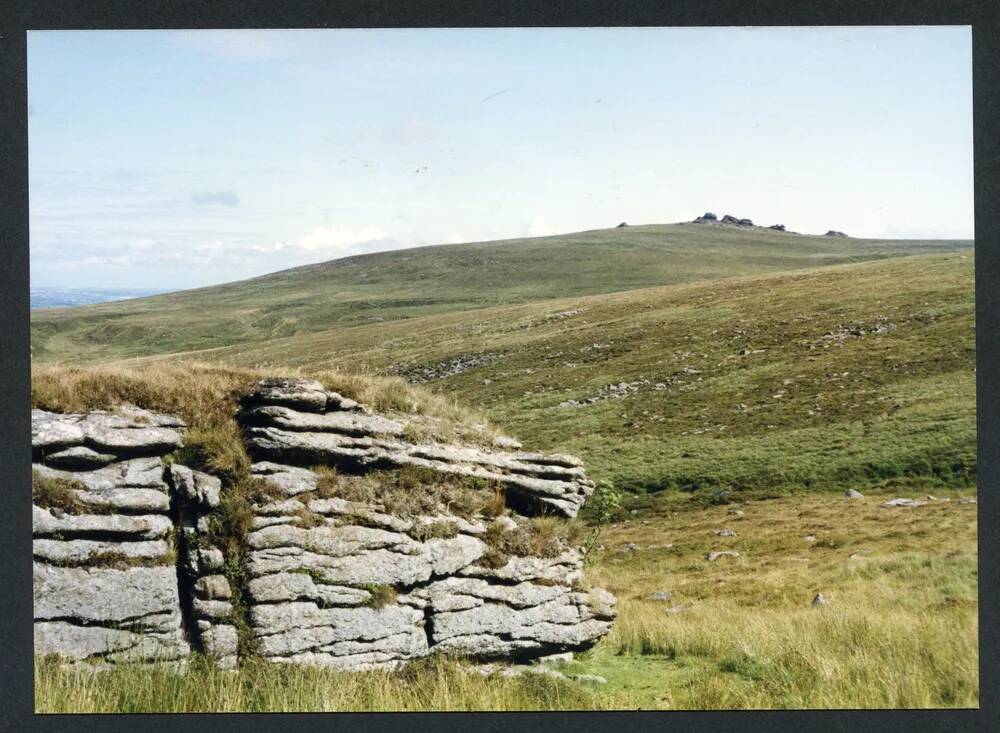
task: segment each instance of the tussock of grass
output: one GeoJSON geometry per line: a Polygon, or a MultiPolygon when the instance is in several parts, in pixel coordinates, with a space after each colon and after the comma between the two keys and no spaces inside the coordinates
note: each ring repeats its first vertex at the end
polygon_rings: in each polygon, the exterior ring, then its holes
{"type": "Polygon", "coordinates": [[[369,592],[370,596],[365,605],[372,608],[382,608],[395,603],[397,598],[397,592],[393,586],[380,584],[368,584],[363,588],[369,592]]]}
{"type": "Polygon", "coordinates": [[[98,507],[90,507],[79,499],[75,492],[86,488],[78,482],[60,477],[44,477],[37,471],[32,471],[32,504],[43,508],[59,510],[68,514],[100,513],[98,507]]]}
{"type": "MultiPolygon", "coordinates": [[[[489,549],[497,555],[492,559],[497,562],[504,557],[514,556],[518,557],[531,556],[550,558],[558,556],[566,548],[563,539],[556,530],[554,523],[537,524],[532,522],[526,522],[513,529],[508,529],[496,523],[491,523],[484,534],[483,539],[489,549]]],[[[507,564],[505,559],[500,565],[507,564]]]]}
{"type": "Polygon", "coordinates": [[[451,474],[444,474],[420,467],[408,466],[392,470],[375,471],[362,475],[344,474],[319,466],[314,468],[319,477],[316,494],[322,498],[334,497],[355,502],[364,502],[382,506],[386,512],[403,517],[412,517],[434,515],[446,511],[468,519],[478,514],[494,515],[497,511],[497,503],[503,501],[503,487],[497,482],[451,474]]]}
{"type": "Polygon", "coordinates": [[[409,535],[419,541],[426,541],[430,539],[449,539],[455,537],[459,532],[458,526],[453,522],[444,520],[426,523],[422,522],[415,523],[413,528],[410,530],[409,535]]]}

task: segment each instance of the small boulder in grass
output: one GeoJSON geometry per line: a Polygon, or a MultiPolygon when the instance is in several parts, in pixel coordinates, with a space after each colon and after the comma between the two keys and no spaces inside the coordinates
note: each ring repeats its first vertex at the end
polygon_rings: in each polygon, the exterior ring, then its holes
{"type": "Polygon", "coordinates": [[[814,607],[826,606],[829,605],[829,600],[821,593],[817,593],[810,604],[814,607]]]}
{"type": "Polygon", "coordinates": [[[597,684],[606,684],[608,680],[604,677],[599,675],[583,674],[574,674],[569,676],[569,678],[575,681],[582,682],[587,682],[597,684]]]}
{"type": "Polygon", "coordinates": [[[649,600],[666,602],[672,599],[672,591],[657,591],[649,594],[649,600]]]}
{"type": "Polygon", "coordinates": [[[880,505],[884,508],[903,507],[915,507],[924,506],[927,502],[904,498],[897,498],[885,502],[880,505]]]}
{"type": "Polygon", "coordinates": [[[735,559],[741,557],[740,553],[736,551],[712,551],[706,554],[706,560],[713,562],[721,558],[727,557],[735,559]]]}
{"type": "Polygon", "coordinates": [[[571,650],[567,652],[559,653],[548,655],[541,657],[537,660],[537,664],[545,664],[559,666],[571,663],[574,658],[574,654],[571,650]]]}
{"type": "Polygon", "coordinates": [[[725,528],[717,531],[716,530],[716,534],[721,537],[735,537],[737,536],[735,531],[729,528],[725,528]]]}
{"type": "Polygon", "coordinates": [[[863,499],[864,495],[860,492],[854,489],[848,489],[845,493],[845,497],[849,499],[863,499]]]}

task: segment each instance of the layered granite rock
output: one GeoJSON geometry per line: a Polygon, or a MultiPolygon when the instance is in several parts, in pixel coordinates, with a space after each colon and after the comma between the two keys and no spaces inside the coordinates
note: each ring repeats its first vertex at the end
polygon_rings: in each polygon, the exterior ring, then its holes
{"type": "Polygon", "coordinates": [[[241,403],[236,419],[244,429],[256,484],[241,483],[236,502],[249,502],[252,519],[246,536],[229,536],[220,508],[231,485],[175,462],[169,454],[182,445],[183,421],[130,406],[81,415],[32,411],[35,646],[38,655],[56,654],[73,663],[166,662],[183,666],[192,651],[201,651],[224,669],[236,668],[241,654],[255,653],[270,661],[352,669],[391,667],[436,651],[482,659],[526,660],[590,647],[609,631],[615,612],[612,595],[584,585],[581,553],[554,535],[542,540],[532,514],[575,515],[593,487],[575,457],[524,452],[515,440],[503,437],[491,449],[410,441],[406,422],[378,414],[309,380],[267,380],[241,403]],[[392,484],[392,470],[419,467],[421,484],[392,484]],[[485,486],[502,487],[507,508],[494,504],[485,486]],[[249,636],[238,637],[239,621],[249,626],[249,636]],[[426,492],[409,503],[405,491],[426,492]]]}
{"type": "Polygon", "coordinates": [[[373,468],[422,467],[445,476],[457,474],[501,481],[513,506],[526,515],[553,509],[572,517],[592,488],[576,458],[407,442],[402,423],[376,415],[309,380],[267,381],[244,401],[239,417],[255,462],[251,471],[268,486],[268,496],[253,504],[253,530],[247,538],[251,627],[261,656],[270,661],[353,669],[391,666],[437,651],[483,659],[526,659],[588,648],[608,632],[615,614],[613,597],[602,589],[583,590],[581,553],[563,544],[543,556],[503,554],[493,545],[506,532],[531,532],[530,518],[510,511],[498,517],[460,516],[442,504],[434,515],[405,515],[388,511],[382,504],[339,497],[314,468],[323,464],[356,475],[373,468]]]}
{"type": "Polygon", "coordinates": [[[262,381],[257,390],[245,399],[238,418],[245,431],[249,451],[256,460],[295,465],[327,464],[355,471],[380,468],[420,467],[438,472],[501,482],[505,487],[509,504],[531,514],[547,511],[573,518],[594,488],[576,457],[430,443],[414,443],[404,437],[405,425],[398,421],[371,414],[355,402],[325,389],[319,382],[300,379],[262,381]]]}
{"type": "Polygon", "coordinates": [[[133,662],[168,662],[183,665],[193,646],[217,658],[221,666],[235,666],[235,643],[216,648],[215,638],[227,638],[228,630],[202,629],[183,611],[202,590],[193,579],[185,578],[177,560],[188,551],[184,536],[175,531],[182,517],[188,525],[183,530],[198,533],[198,521],[220,503],[220,480],[178,465],[168,465],[163,456],[182,445],[182,420],[126,405],[116,410],[73,415],[32,410],[34,605],[36,655],[57,655],[72,662],[102,663],[133,662]]]}
{"type": "Polygon", "coordinates": [[[182,622],[171,506],[171,488],[165,476],[164,454],[181,445],[183,423],[174,418],[127,406],[118,411],[68,415],[32,410],[34,643],[37,656],[56,655],[74,662],[183,662],[191,649],[182,622]]]}

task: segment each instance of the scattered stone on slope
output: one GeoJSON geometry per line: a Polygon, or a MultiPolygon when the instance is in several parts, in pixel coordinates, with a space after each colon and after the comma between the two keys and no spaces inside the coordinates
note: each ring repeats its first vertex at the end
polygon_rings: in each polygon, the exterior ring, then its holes
{"type": "Polygon", "coordinates": [[[741,556],[739,552],[726,550],[727,551],[711,551],[706,554],[706,558],[708,561],[713,562],[721,558],[729,557],[730,558],[740,558],[741,556]]]}
{"type": "Polygon", "coordinates": [[[845,493],[845,497],[851,499],[863,499],[864,495],[860,492],[854,489],[848,489],[845,493]]]}
{"type": "Polygon", "coordinates": [[[402,376],[407,382],[418,384],[459,375],[473,369],[494,364],[505,355],[501,353],[471,353],[459,355],[437,363],[423,365],[419,364],[392,365],[388,372],[402,376]]]}
{"type": "Polygon", "coordinates": [[[666,601],[671,601],[673,596],[671,591],[658,591],[651,593],[648,597],[650,600],[667,602],[666,601]]]}
{"type": "Polygon", "coordinates": [[[816,593],[811,603],[812,607],[816,607],[829,605],[829,600],[821,593],[816,593]]]}
{"type": "Polygon", "coordinates": [[[882,503],[880,506],[885,508],[902,507],[917,507],[926,505],[927,502],[908,498],[897,498],[882,503]]]}
{"type": "Polygon", "coordinates": [[[824,236],[831,237],[845,237],[849,236],[843,232],[835,230],[828,230],[824,236]]]}

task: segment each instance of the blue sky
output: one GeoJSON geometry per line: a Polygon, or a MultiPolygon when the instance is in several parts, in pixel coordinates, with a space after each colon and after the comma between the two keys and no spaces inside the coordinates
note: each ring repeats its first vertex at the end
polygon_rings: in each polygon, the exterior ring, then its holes
{"type": "Polygon", "coordinates": [[[379,30],[30,32],[28,52],[31,263],[33,286],[185,288],[230,281],[310,262],[382,249],[560,233],[615,225],[683,221],[710,209],[815,234],[832,228],[867,237],[973,237],[971,35],[966,27],[880,28],[379,30]]]}

